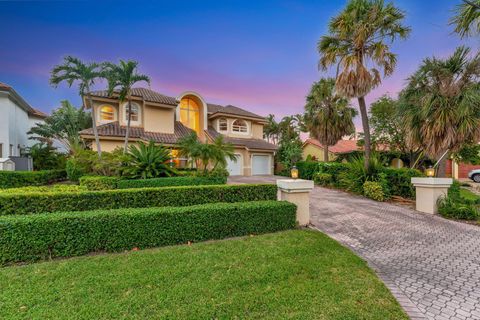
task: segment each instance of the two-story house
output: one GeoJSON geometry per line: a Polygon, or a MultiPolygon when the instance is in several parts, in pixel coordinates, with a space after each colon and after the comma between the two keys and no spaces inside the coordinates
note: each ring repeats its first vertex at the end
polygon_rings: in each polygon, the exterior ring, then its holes
{"type": "MultiPolygon", "coordinates": [[[[143,141],[147,142],[151,140],[172,148],[172,155],[177,156],[175,146],[179,139],[194,131],[202,141],[212,141],[217,135],[224,135],[225,141],[234,144],[237,161],[228,161],[227,168],[231,175],[268,175],[273,174],[274,156],[277,147],[263,140],[263,127],[266,122],[264,117],[231,105],[223,106],[207,103],[198,93],[189,91],[183,93],[176,97],[170,97],[145,88],[134,88],[132,92],[131,125],[129,142],[143,141]]],[[[128,108],[127,103],[120,103],[115,94],[110,97],[106,91],[97,91],[92,93],[93,101],[93,110],[98,128],[102,151],[111,151],[123,145],[128,117],[128,108]]],[[[83,139],[93,142],[94,137],[92,128],[81,131],[81,135],[83,139]]],[[[175,162],[180,166],[186,165],[186,159],[175,158],[175,162]]],[[[97,147],[92,143],[92,149],[97,147]]]]}

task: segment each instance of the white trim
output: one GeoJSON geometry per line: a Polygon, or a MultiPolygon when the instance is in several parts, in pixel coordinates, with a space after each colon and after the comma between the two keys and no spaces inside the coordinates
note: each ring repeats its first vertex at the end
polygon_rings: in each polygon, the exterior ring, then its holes
{"type": "Polygon", "coordinates": [[[228,133],[229,131],[229,123],[228,118],[224,117],[220,117],[219,119],[218,117],[217,124],[217,131],[221,133],[228,133]],[[221,130],[220,127],[220,120],[225,120],[226,122],[227,129],[225,130],[221,130]]]}
{"type": "MultiPolygon", "coordinates": [[[[131,125],[132,125],[136,126],[141,125],[142,114],[142,110],[141,106],[137,102],[131,101],[132,109],[134,105],[137,106],[138,112],[138,119],[139,120],[135,121],[131,119],[131,125]]],[[[126,114],[128,107],[128,101],[126,101],[120,106],[121,110],[121,113],[122,121],[120,122],[127,123],[128,121],[126,114]]]]}
{"type": "Polygon", "coordinates": [[[232,121],[231,126],[231,132],[232,134],[245,135],[250,135],[251,127],[250,122],[246,120],[240,118],[236,118],[232,121]],[[236,131],[234,131],[234,123],[237,121],[243,121],[246,125],[246,132],[236,131]]]}
{"type": "Polygon", "coordinates": [[[208,115],[207,117],[208,109],[207,104],[206,102],[201,95],[193,91],[185,91],[176,97],[178,103],[176,109],[176,121],[180,121],[180,105],[181,101],[185,96],[189,96],[189,95],[197,97],[200,101],[202,105],[202,109],[203,109],[199,117],[203,117],[204,118],[199,120],[203,123],[203,130],[207,130],[208,126],[208,115]]]}

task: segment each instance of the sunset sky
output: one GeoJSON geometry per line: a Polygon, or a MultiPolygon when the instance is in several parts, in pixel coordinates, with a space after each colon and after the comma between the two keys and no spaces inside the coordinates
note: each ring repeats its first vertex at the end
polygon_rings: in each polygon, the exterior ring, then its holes
{"type": "MultiPolygon", "coordinates": [[[[277,117],[302,112],[305,96],[313,82],[328,74],[317,70],[318,56],[316,45],[319,38],[326,33],[329,19],[340,11],[347,1],[183,1],[149,2],[135,1],[18,2],[0,2],[0,81],[11,85],[33,106],[47,113],[59,105],[60,100],[68,99],[77,105],[81,104],[76,89],[63,85],[56,89],[49,85],[49,71],[66,55],[75,55],[86,61],[116,61],[120,59],[133,59],[139,62],[141,72],[151,76],[151,89],[173,96],[187,90],[198,91],[208,102],[235,105],[263,115],[274,113],[277,117]]],[[[452,53],[457,45],[466,44],[478,50],[479,40],[460,40],[448,24],[453,9],[461,0],[405,0],[393,2],[407,13],[406,23],[413,29],[410,39],[393,44],[393,51],[398,54],[398,65],[393,76],[384,80],[382,85],[366,97],[368,104],[384,93],[396,94],[405,83],[405,79],[415,70],[423,58],[434,55],[444,57],[452,53]]],[[[98,87],[103,88],[105,84],[100,83],[98,87]]]]}

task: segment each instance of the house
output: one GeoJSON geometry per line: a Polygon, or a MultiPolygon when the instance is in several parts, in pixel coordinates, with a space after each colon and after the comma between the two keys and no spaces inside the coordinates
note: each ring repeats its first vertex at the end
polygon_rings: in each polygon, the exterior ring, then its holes
{"type": "MultiPolygon", "coordinates": [[[[322,144],[317,140],[312,138],[308,138],[303,144],[302,151],[302,157],[305,161],[309,155],[312,159],[319,161],[324,161],[324,149],[322,144]]],[[[339,155],[361,150],[357,145],[358,140],[339,140],[336,144],[328,148],[329,152],[329,161],[333,160],[339,155]]]]}
{"type": "Polygon", "coordinates": [[[21,155],[21,151],[26,148],[32,146],[36,142],[29,139],[27,133],[37,123],[43,122],[47,115],[40,111],[33,108],[9,85],[0,82],[0,108],[2,111],[2,117],[0,117],[0,158],[17,157],[21,155]]]}
{"type": "MultiPolygon", "coordinates": [[[[241,108],[229,105],[225,106],[207,103],[200,94],[190,91],[185,92],[176,97],[167,96],[146,88],[134,88],[132,92],[131,123],[129,142],[143,141],[147,142],[151,140],[157,143],[170,147],[176,164],[181,167],[186,165],[187,159],[181,159],[177,157],[176,145],[180,138],[187,136],[192,132],[196,132],[201,141],[211,141],[219,135],[224,135],[225,141],[234,144],[237,161],[228,161],[227,168],[231,175],[268,175],[273,174],[274,156],[277,147],[263,140],[263,127],[266,122],[265,118],[241,108]]],[[[128,117],[128,107],[126,102],[120,103],[116,94],[109,96],[107,91],[96,91],[92,93],[94,111],[102,151],[111,151],[123,145],[128,117]]],[[[93,142],[94,138],[93,129],[92,128],[81,131],[81,137],[88,141],[93,142]]],[[[96,145],[92,142],[92,148],[96,150],[96,145]]]]}

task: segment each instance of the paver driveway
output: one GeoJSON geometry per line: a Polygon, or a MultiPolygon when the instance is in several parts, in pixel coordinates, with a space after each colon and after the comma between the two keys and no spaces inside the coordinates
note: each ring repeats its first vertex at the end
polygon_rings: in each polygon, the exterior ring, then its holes
{"type": "MultiPolygon", "coordinates": [[[[412,318],[443,319],[480,319],[480,227],[449,221],[437,216],[420,213],[410,209],[385,203],[381,203],[335,190],[315,187],[311,195],[311,221],[313,226],[350,248],[369,263],[377,272],[412,318]]],[[[240,183],[248,183],[248,178],[242,178],[240,183]]],[[[276,179],[268,178],[264,182],[271,182],[276,179]]],[[[231,182],[236,182],[234,177],[231,182]]]]}

